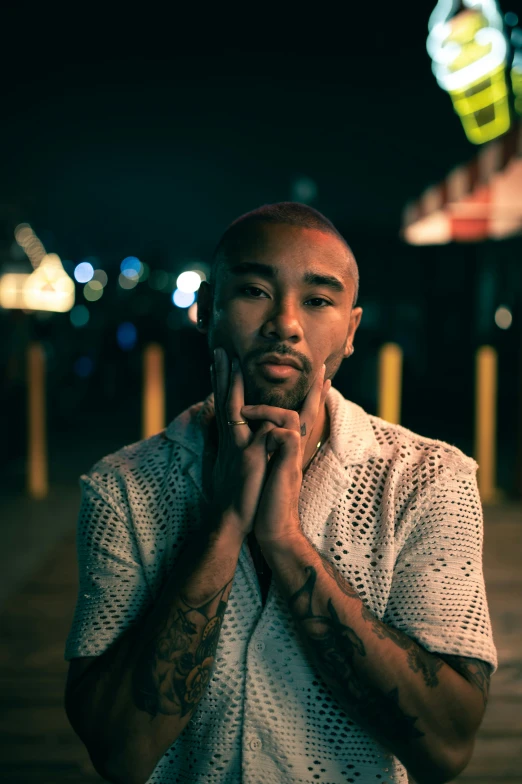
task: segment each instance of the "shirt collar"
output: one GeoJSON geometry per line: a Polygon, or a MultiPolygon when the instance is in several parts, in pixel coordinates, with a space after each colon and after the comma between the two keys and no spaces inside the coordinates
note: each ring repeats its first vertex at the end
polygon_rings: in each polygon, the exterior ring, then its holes
{"type": "Polygon", "coordinates": [[[330,435],[329,440],[331,449],[341,466],[355,465],[363,463],[380,456],[381,449],[376,437],[370,417],[363,408],[347,399],[335,388],[331,387],[326,399],[326,403],[330,418],[330,435]]]}
{"type": "MultiPolygon", "coordinates": [[[[330,433],[329,440],[330,448],[342,467],[364,463],[379,456],[381,450],[374,431],[370,417],[363,408],[348,400],[335,388],[331,386],[326,399],[326,403],[330,419],[330,433]]],[[[206,428],[214,416],[214,396],[212,392],[204,401],[195,404],[180,414],[167,427],[164,434],[166,438],[182,445],[196,456],[200,456],[203,452],[206,428]]]]}

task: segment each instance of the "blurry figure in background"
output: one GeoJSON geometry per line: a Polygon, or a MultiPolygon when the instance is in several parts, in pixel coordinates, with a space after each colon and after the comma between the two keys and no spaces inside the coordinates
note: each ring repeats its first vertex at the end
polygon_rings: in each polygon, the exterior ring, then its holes
{"type": "Polygon", "coordinates": [[[227,228],[215,251],[210,282],[200,285],[197,327],[207,338],[212,360],[213,393],[176,417],[163,433],[120,450],[98,462],[82,480],[83,494],[78,533],[80,584],[76,612],[64,654],[70,665],[66,697],[67,714],[101,775],[113,782],[316,782],[407,782],[407,769],[419,783],[451,780],[467,766],[485,709],[490,675],[497,667],[482,570],[482,511],[475,477],[476,463],[456,448],[368,414],[330,385],[344,359],[350,358],[363,309],[357,306],[359,273],[352,251],[330,221],[313,208],[292,202],[264,206],[239,218],[227,228]]]}

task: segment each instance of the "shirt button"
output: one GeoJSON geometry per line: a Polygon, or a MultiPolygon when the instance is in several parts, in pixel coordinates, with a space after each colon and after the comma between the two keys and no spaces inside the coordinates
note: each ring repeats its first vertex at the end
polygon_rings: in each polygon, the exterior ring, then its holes
{"type": "Polygon", "coordinates": [[[262,744],[260,739],[253,739],[250,743],[250,749],[253,751],[257,751],[261,749],[262,744]]]}
{"type": "Polygon", "coordinates": [[[265,643],[261,641],[255,643],[255,650],[260,652],[264,651],[265,647],[265,643]]]}

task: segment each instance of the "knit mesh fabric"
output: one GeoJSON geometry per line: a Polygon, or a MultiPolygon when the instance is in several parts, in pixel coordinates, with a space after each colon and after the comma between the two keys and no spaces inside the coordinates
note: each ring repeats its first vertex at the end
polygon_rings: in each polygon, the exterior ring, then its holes
{"type": "MultiPolygon", "coordinates": [[[[405,633],[429,651],[475,657],[498,669],[482,573],[483,520],[476,480],[477,463],[450,444],[424,437],[371,415],[331,388],[326,399],[330,420],[330,436],[304,476],[299,507],[302,530],[317,551],[334,565],[358,592],[363,603],[381,620],[405,633]]],[[[211,784],[327,784],[408,782],[404,765],[347,715],[310,661],[285,600],[273,577],[264,608],[252,558],[246,542],[241,550],[208,688],[186,728],[157,764],[149,784],[188,782],[211,784]]],[[[103,459],[81,478],[82,500],[78,524],[79,592],[73,623],[66,644],[65,659],[101,655],[120,634],[143,617],[173,569],[187,537],[195,536],[203,524],[201,462],[206,428],[214,413],[212,395],[179,415],[163,433],[124,448],[103,459]]]]}

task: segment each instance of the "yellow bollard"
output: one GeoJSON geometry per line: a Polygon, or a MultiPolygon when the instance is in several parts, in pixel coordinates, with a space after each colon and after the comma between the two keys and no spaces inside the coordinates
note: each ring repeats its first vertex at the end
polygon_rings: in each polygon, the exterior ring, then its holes
{"type": "Polygon", "coordinates": [[[147,438],[156,434],[165,428],[165,393],[164,370],[164,350],[159,344],[151,344],[145,349],[143,370],[144,374],[143,389],[143,438],[147,438]]]}
{"type": "Polygon", "coordinates": [[[400,423],[402,385],[402,363],[403,355],[401,347],[394,343],[387,343],[382,346],[379,353],[378,384],[378,416],[387,421],[396,424],[400,423]]]}
{"type": "Polygon", "coordinates": [[[45,356],[42,347],[39,343],[31,343],[28,348],[27,359],[27,398],[28,432],[27,481],[27,492],[33,498],[38,500],[46,498],[48,492],[48,474],[46,432],[46,417],[45,356]]]}
{"type": "Polygon", "coordinates": [[[476,386],[475,409],[475,460],[479,465],[477,480],[482,503],[491,503],[497,500],[498,493],[495,486],[496,478],[496,418],[497,396],[497,352],[493,347],[485,345],[479,348],[476,353],[476,386]]]}

